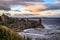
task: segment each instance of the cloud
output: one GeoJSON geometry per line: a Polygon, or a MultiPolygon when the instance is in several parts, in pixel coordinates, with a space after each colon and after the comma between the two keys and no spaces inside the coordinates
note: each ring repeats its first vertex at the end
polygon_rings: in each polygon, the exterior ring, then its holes
{"type": "Polygon", "coordinates": [[[34,13],[47,10],[55,10],[60,9],[60,5],[54,4],[44,4],[46,5],[42,4],[37,5],[31,4],[27,4],[23,5],[20,5],[22,6],[17,8],[17,9],[16,8],[17,7],[11,7],[16,9],[16,10],[20,10],[21,12],[20,8],[21,9],[25,11],[33,12],[34,13]]]}
{"type": "Polygon", "coordinates": [[[33,2],[43,2],[43,0],[0,0],[0,6],[7,8],[9,8],[11,4],[12,5],[22,5],[29,4],[33,4],[33,2]],[[28,2],[29,2],[29,3],[28,4],[28,2]]]}
{"type": "Polygon", "coordinates": [[[11,10],[11,9],[6,7],[0,6],[0,10],[11,10]]]}
{"type": "Polygon", "coordinates": [[[27,2],[43,2],[43,0],[0,0],[1,5],[2,4],[6,3],[4,4],[11,5],[21,4],[25,4],[27,2]]]}
{"type": "Polygon", "coordinates": [[[60,9],[60,4],[48,4],[46,5],[48,8],[44,10],[53,10],[60,9]]]}
{"type": "Polygon", "coordinates": [[[42,4],[38,5],[26,5],[25,7],[32,11],[33,12],[38,12],[48,10],[55,10],[60,9],[60,5],[58,4],[47,4],[43,5],[45,4],[42,4]]]}
{"type": "Polygon", "coordinates": [[[55,0],[56,5],[57,4],[60,4],[60,0],[55,0]]]}
{"type": "Polygon", "coordinates": [[[15,1],[22,2],[20,1],[24,2],[22,1],[27,2],[43,2],[45,0],[0,0],[1,1],[15,1]]]}
{"type": "Polygon", "coordinates": [[[10,5],[14,5],[19,4],[17,5],[21,4],[25,4],[30,2],[30,4],[33,2],[43,2],[43,0],[0,0],[1,5],[2,4],[3,4],[7,5],[5,4],[10,5]]]}
{"type": "Polygon", "coordinates": [[[39,12],[40,17],[41,16],[51,16],[49,17],[54,16],[60,16],[60,10],[47,10],[49,11],[45,11],[39,12]]]}
{"type": "Polygon", "coordinates": [[[25,5],[24,7],[28,9],[32,12],[34,13],[38,12],[47,8],[47,6],[43,5],[25,5]]]}

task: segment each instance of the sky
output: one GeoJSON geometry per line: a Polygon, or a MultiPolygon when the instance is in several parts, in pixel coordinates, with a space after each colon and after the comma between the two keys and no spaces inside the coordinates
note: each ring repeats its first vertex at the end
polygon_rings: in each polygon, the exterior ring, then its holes
{"type": "Polygon", "coordinates": [[[57,16],[60,15],[60,13],[58,13],[60,10],[58,12],[57,11],[54,11],[54,13],[52,13],[52,11],[51,11],[52,9],[55,9],[55,8],[57,9],[58,8],[60,7],[59,5],[58,6],[55,5],[55,6],[52,6],[50,8],[47,6],[43,4],[55,4],[56,0],[44,0],[44,2],[27,2],[27,4],[24,5],[14,5],[14,6],[11,6],[11,8],[12,10],[18,10],[22,12],[26,12],[26,13],[32,12],[32,14],[37,14],[37,13],[40,13],[40,15],[44,16],[51,15],[52,16],[53,15],[54,16],[54,15],[57,15],[57,16]],[[43,13],[41,11],[45,10],[45,9],[48,9],[48,8],[51,9],[50,11],[46,11],[46,14],[44,14],[44,12],[43,13]],[[50,14],[48,12],[50,12],[50,14]],[[57,12],[56,14],[55,12],[57,12]],[[33,3],[31,4],[31,3],[33,3]],[[58,7],[56,8],[56,7],[58,7]],[[28,3],[29,3],[29,4],[28,3]],[[52,7],[52,8],[51,8],[52,7]]]}
{"type": "MultiPolygon", "coordinates": [[[[16,10],[16,9],[19,10],[23,12],[26,11],[27,13],[28,11],[31,12],[32,11],[33,14],[40,13],[40,17],[42,15],[42,16],[56,16],[57,15],[57,16],[60,15],[60,13],[59,12],[60,10],[57,12],[57,10],[56,11],[55,10],[53,14],[51,10],[50,11],[46,11],[46,14],[44,14],[45,12],[42,13],[41,10],[47,9],[48,7],[45,5],[44,4],[55,4],[55,2],[56,0],[44,0],[44,2],[33,2],[33,4],[30,5],[30,4],[24,6],[23,5],[17,5],[17,7],[15,6],[14,7],[13,6],[11,7],[12,10],[16,10]],[[50,14],[48,12],[50,12],[50,14]],[[33,4],[34,4],[34,5],[33,4]],[[56,12],[57,12],[57,13],[56,12]]],[[[53,6],[52,6],[53,7],[53,6]]]]}
{"type": "Polygon", "coordinates": [[[38,2],[35,4],[48,4],[48,3],[52,4],[56,1],[54,0],[44,0],[44,2],[38,2]]]}
{"type": "MultiPolygon", "coordinates": [[[[13,5],[15,6],[11,5],[11,10],[17,10],[24,11],[29,10],[27,9],[29,8],[27,8],[22,5],[13,5]]],[[[43,6],[39,4],[46,4],[51,3],[49,4],[54,4],[55,0],[44,0],[44,2],[31,2],[36,5],[40,5],[39,9],[40,7],[40,9],[44,7],[43,6]]],[[[29,9],[31,9],[33,11],[36,9],[33,10],[34,6],[33,7],[32,6],[33,5],[28,4],[27,2],[28,6],[28,7],[31,6],[32,8],[33,9],[30,8],[29,9]]],[[[46,8],[45,5],[44,8],[46,8]]],[[[36,8],[36,7],[35,6],[35,8],[36,8]]],[[[37,9],[38,9],[38,8],[37,7],[37,9]]]]}
{"type": "MultiPolygon", "coordinates": [[[[17,10],[21,12],[24,12],[29,13],[29,12],[33,14],[35,14],[39,12],[39,13],[45,10],[51,10],[60,9],[60,0],[0,0],[0,9],[5,9],[8,8],[6,9],[10,8],[12,10],[17,10]],[[2,7],[3,7],[4,8],[2,8],[2,7]]],[[[43,12],[42,14],[44,14],[43,12]]],[[[54,13],[54,15],[55,15],[55,14],[54,13]]]]}

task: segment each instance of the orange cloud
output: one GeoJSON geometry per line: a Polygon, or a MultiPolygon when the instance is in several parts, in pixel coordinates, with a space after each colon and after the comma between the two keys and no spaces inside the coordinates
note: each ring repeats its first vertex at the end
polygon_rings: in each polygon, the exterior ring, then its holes
{"type": "Polygon", "coordinates": [[[34,13],[35,13],[47,8],[47,6],[43,5],[25,5],[24,7],[29,9],[30,10],[34,13]]]}

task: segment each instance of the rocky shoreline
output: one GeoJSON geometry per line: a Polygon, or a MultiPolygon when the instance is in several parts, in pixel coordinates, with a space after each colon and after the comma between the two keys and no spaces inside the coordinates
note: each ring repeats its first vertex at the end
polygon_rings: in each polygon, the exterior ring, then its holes
{"type": "Polygon", "coordinates": [[[47,29],[35,28],[33,29],[32,27],[31,29],[27,29],[24,31],[19,33],[19,35],[25,36],[26,38],[29,37],[33,39],[31,40],[60,40],[60,30],[53,30],[47,29]]]}

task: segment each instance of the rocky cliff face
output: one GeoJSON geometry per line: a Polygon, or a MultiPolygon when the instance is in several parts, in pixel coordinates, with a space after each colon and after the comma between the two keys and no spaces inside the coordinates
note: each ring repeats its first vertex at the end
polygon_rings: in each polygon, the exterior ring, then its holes
{"type": "Polygon", "coordinates": [[[34,20],[30,20],[25,18],[26,19],[20,18],[15,18],[9,17],[3,13],[0,19],[1,25],[2,23],[7,25],[7,26],[11,28],[15,31],[20,32],[22,30],[29,28],[44,28],[44,27],[41,23],[41,19],[38,19],[38,21],[34,20]]]}

